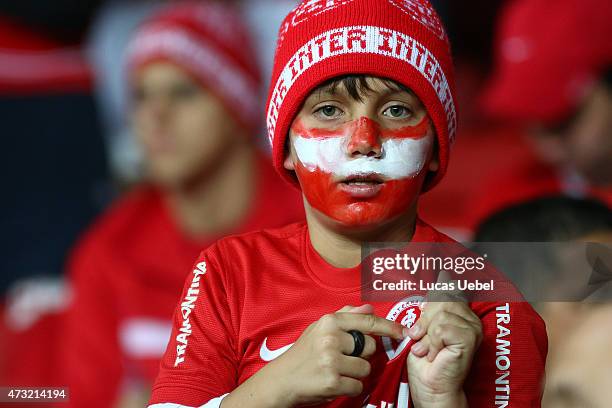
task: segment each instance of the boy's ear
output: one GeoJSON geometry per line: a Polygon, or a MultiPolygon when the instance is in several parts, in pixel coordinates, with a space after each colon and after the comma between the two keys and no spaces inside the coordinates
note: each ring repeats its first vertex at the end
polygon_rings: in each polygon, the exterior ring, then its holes
{"type": "Polygon", "coordinates": [[[290,143],[290,136],[288,136],[285,143],[284,150],[284,160],[283,165],[285,169],[289,171],[293,171],[295,170],[295,166],[293,161],[291,148],[290,143]]]}
{"type": "Polygon", "coordinates": [[[429,162],[429,168],[428,166],[429,171],[434,173],[438,171],[439,169],[439,159],[437,154],[436,154],[434,155],[433,155],[429,162]]]}
{"type": "Polygon", "coordinates": [[[288,153],[290,152],[286,152],[284,161],[283,165],[285,169],[290,171],[294,171],[295,169],[294,163],[290,154],[288,153]]]}
{"type": "Polygon", "coordinates": [[[428,170],[432,173],[436,173],[439,169],[440,165],[439,158],[439,147],[436,135],[435,138],[434,146],[431,153],[431,157],[429,161],[428,170]]]}

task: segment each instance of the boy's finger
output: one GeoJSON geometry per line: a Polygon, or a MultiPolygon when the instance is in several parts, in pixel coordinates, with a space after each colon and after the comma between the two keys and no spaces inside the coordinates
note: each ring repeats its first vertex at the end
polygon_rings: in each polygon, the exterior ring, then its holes
{"type": "Polygon", "coordinates": [[[471,310],[467,304],[460,302],[428,302],[427,308],[423,310],[419,319],[412,327],[407,334],[415,340],[420,340],[425,334],[429,332],[429,328],[434,318],[439,314],[444,312],[456,315],[477,327],[481,326],[481,322],[477,315],[471,310]]]}
{"type": "Polygon", "coordinates": [[[414,344],[411,348],[411,353],[418,357],[423,357],[427,355],[429,351],[430,342],[429,337],[430,336],[424,336],[421,340],[414,344]]]}
{"type": "Polygon", "coordinates": [[[390,337],[401,340],[407,336],[404,333],[404,327],[397,323],[371,314],[345,313],[336,313],[339,328],[345,331],[354,330],[358,330],[365,334],[371,334],[390,337]]]}
{"type": "Polygon", "coordinates": [[[475,335],[472,329],[465,328],[452,325],[441,325],[439,328],[439,334],[435,338],[431,337],[431,342],[427,356],[428,361],[433,362],[440,351],[446,347],[456,345],[462,345],[470,348],[477,345],[474,339],[475,335]]]}
{"type": "Polygon", "coordinates": [[[364,314],[371,314],[375,311],[374,310],[373,306],[369,304],[365,304],[360,306],[352,308],[353,309],[347,312],[353,313],[364,314]]]}
{"type": "Polygon", "coordinates": [[[374,309],[372,305],[368,304],[363,304],[365,305],[357,306],[347,305],[335,312],[338,313],[354,313],[369,314],[374,312],[374,309]]]}

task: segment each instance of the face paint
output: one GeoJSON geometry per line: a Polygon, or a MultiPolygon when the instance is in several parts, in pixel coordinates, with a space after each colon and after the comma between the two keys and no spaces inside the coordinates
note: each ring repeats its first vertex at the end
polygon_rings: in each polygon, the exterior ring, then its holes
{"type": "Polygon", "coordinates": [[[292,128],[294,135],[294,146],[298,159],[295,170],[306,198],[311,206],[346,226],[364,226],[383,222],[401,214],[408,209],[419,193],[426,171],[423,171],[434,139],[428,132],[428,121],[426,117],[418,125],[394,129],[381,129],[377,123],[367,118],[361,118],[333,130],[307,129],[297,119],[292,128]]]}

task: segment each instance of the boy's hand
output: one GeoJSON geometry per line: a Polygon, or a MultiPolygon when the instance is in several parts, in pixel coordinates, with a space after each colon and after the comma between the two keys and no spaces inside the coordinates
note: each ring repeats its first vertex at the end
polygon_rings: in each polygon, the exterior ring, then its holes
{"type": "Polygon", "coordinates": [[[473,313],[466,303],[460,302],[437,302],[424,304],[421,317],[409,332],[410,337],[416,341],[412,348],[407,361],[411,396],[416,407],[467,407],[467,402],[463,390],[463,383],[471,367],[473,357],[482,339],[482,325],[479,318],[473,313]]]}
{"type": "Polygon", "coordinates": [[[363,386],[361,380],[370,374],[371,367],[367,359],[375,352],[376,342],[370,335],[388,336],[400,340],[404,337],[402,326],[398,324],[374,315],[372,306],[365,305],[358,308],[347,306],[335,313],[326,315],[308,327],[289,350],[259,372],[270,378],[275,378],[277,395],[281,395],[287,406],[322,403],[341,396],[357,396],[362,392],[363,386]],[[348,356],[354,351],[354,338],[347,332],[350,330],[360,330],[365,336],[365,347],[361,355],[357,357],[348,356]]]}

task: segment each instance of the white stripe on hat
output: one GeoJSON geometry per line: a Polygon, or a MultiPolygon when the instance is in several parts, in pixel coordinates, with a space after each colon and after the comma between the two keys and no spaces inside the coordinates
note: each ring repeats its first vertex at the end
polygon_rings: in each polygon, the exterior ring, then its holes
{"type": "Polygon", "coordinates": [[[135,38],[130,45],[127,52],[128,56],[127,60],[132,64],[158,53],[174,58],[186,67],[206,78],[207,85],[219,92],[224,99],[235,103],[237,107],[234,113],[242,116],[245,122],[254,123],[258,120],[259,110],[259,95],[257,86],[243,69],[232,62],[207,41],[203,38],[195,40],[187,31],[178,28],[164,29],[151,28],[141,31],[135,38]]]}

